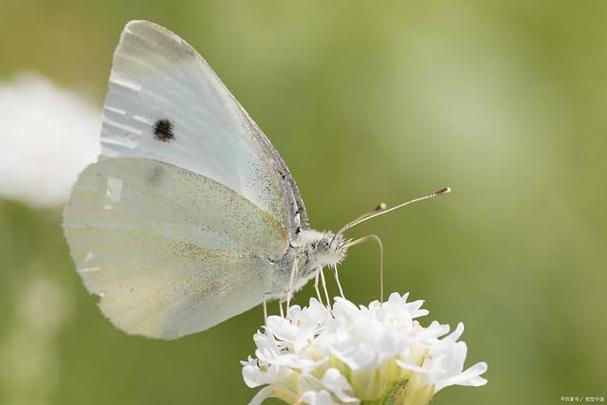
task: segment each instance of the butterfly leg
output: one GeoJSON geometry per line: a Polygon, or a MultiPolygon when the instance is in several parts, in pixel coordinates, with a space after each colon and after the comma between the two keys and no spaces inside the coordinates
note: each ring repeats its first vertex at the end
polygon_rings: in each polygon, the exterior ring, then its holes
{"type": "Polygon", "coordinates": [[[324,305],[321,295],[319,287],[319,281],[320,273],[322,270],[322,268],[318,268],[315,273],[315,278],[314,287],[316,291],[317,297],[320,303],[324,305]]]}
{"type": "Polygon", "coordinates": [[[264,320],[264,324],[266,323],[268,315],[267,306],[267,297],[271,294],[265,293],[264,292],[263,299],[263,308],[264,320]]]}
{"type": "Polygon", "coordinates": [[[293,261],[290,278],[288,291],[287,292],[287,296],[286,305],[287,317],[289,311],[290,303],[293,293],[293,289],[295,274],[297,271],[297,260],[296,257],[293,261]]]}
{"type": "Polygon", "coordinates": [[[384,288],[384,253],[383,244],[381,240],[378,235],[373,234],[365,236],[348,243],[347,246],[348,248],[370,240],[376,241],[379,247],[380,255],[380,266],[379,270],[380,276],[380,302],[383,302],[384,288]]]}
{"type": "Polygon", "coordinates": [[[331,309],[331,303],[328,292],[327,285],[324,273],[322,266],[319,271],[320,272],[320,276],[324,292],[327,304],[327,308],[331,309]]]}
{"type": "Polygon", "coordinates": [[[342,298],[345,298],[345,296],[339,279],[339,275],[337,265],[333,265],[334,275],[336,281],[337,287],[338,285],[339,292],[342,298]]]}

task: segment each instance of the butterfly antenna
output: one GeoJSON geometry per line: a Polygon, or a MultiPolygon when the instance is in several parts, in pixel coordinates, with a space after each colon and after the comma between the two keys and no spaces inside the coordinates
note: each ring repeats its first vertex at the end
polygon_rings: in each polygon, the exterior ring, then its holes
{"type": "Polygon", "coordinates": [[[340,234],[351,228],[368,220],[388,213],[409,205],[444,195],[451,192],[451,187],[444,187],[444,188],[423,196],[402,203],[388,209],[385,203],[380,203],[375,210],[363,214],[352,221],[344,225],[336,232],[332,242],[338,234],[340,234]]]}

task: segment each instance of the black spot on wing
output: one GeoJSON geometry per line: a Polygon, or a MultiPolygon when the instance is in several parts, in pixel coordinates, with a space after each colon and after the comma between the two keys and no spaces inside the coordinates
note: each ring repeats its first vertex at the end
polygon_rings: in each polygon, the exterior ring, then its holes
{"type": "Polygon", "coordinates": [[[154,125],[153,131],[154,133],[154,137],[158,140],[165,142],[175,139],[173,131],[173,125],[171,121],[167,119],[162,119],[157,121],[154,125]]]}

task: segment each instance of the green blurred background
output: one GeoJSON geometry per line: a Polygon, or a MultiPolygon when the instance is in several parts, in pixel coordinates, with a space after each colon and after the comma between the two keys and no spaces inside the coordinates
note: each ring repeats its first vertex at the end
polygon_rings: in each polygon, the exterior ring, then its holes
{"type": "MultiPolygon", "coordinates": [[[[90,97],[100,108],[106,88],[112,53],[123,25],[130,19],[148,19],[174,30],[198,49],[267,134],[287,162],[300,186],[314,227],[332,230],[383,200],[390,204],[448,185],[454,189],[453,194],[368,223],[350,232],[351,237],[375,232],[385,240],[387,291],[411,291],[412,297],[425,299],[432,318],[453,325],[463,320],[469,348],[467,366],[483,359],[489,363],[488,385],[482,388],[452,387],[437,394],[434,404],[553,404],[570,395],[607,396],[606,260],[607,234],[605,173],[607,168],[607,3],[600,1],[469,1],[429,2],[334,0],[123,1],[113,0],[73,1],[0,0],[0,80],[9,80],[21,71],[34,71],[90,97]]],[[[104,319],[73,269],[61,231],[61,208],[35,208],[7,199],[0,203],[0,404],[245,404],[255,392],[242,384],[239,361],[253,351],[252,335],[262,322],[260,307],[203,333],[169,342],[126,336],[104,319]]],[[[377,249],[371,244],[353,249],[341,270],[346,296],[364,304],[378,296],[377,249]]],[[[296,297],[301,304],[313,293],[308,287],[296,297]]]]}

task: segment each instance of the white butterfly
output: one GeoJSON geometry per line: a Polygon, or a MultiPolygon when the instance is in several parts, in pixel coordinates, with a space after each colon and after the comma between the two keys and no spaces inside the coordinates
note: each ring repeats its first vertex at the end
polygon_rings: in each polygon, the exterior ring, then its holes
{"type": "Polygon", "coordinates": [[[403,206],[364,215],[335,233],[311,230],[300,193],[285,163],[266,137],[199,54],[181,38],[164,28],[146,21],[132,21],[126,25],[115,53],[104,110],[101,139],[102,153],[98,161],[84,170],[73,189],[64,217],[65,234],[78,270],[88,291],[100,297],[99,305],[104,314],[119,328],[129,333],[171,339],[207,329],[260,303],[267,298],[288,298],[325,266],[335,266],[342,261],[351,242],[342,237],[344,230],[371,217],[403,206]]]}

